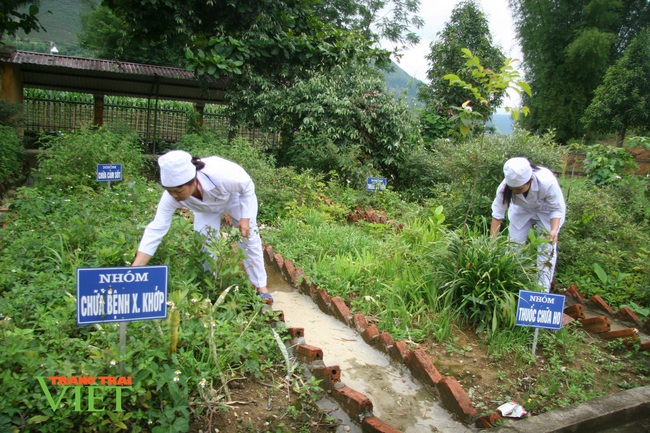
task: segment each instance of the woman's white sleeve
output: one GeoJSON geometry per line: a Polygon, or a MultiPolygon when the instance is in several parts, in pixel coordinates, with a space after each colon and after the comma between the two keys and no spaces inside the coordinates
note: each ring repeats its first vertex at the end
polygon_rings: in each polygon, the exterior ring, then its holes
{"type": "Polygon", "coordinates": [[[504,220],[508,206],[508,203],[504,203],[503,200],[506,185],[504,180],[497,189],[496,195],[493,201],[492,206],[492,218],[499,220],[504,220]]]}
{"type": "Polygon", "coordinates": [[[171,225],[173,213],[179,206],[178,202],[171,197],[165,190],[159,202],[154,220],[149,223],[145,229],[139,246],[137,251],[153,256],[167,231],[168,231],[171,225]]]}

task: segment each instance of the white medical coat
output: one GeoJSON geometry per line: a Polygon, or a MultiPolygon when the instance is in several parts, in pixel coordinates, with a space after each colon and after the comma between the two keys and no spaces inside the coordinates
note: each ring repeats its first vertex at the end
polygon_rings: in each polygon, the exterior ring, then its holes
{"type": "Polygon", "coordinates": [[[219,230],[220,215],[226,211],[236,222],[242,218],[251,218],[251,229],[256,226],[257,204],[254,182],[242,167],[228,160],[215,156],[202,159],[205,164],[204,168],[197,172],[197,178],[203,189],[203,201],[191,196],[186,200],[178,202],[165,190],[159,202],[154,220],[146,226],[138,251],[153,255],[170,227],[175,210],[181,208],[188,208],[194,212],[194,229],[199,232],[205,234],[205,229],[208,224],[219,230]]]}
{"type": "Polygon", "coordinates": [[[550,220],[554,218],[560,218],[560,228],[565,221],[566,205],[562,191],[555,175],[548,168],[538,167],[533,173],[531,185],[527,195],[519,194],[513,194],[512,203],[504,203],[503,198],[506,186],[504,179],[497,189],[496,196],[492,204],[492,217],[498,220],[503,220],[507,209],[509,224],[519,230],[532,220],[539,221],[546,230],[550,230],[550,220]]]}

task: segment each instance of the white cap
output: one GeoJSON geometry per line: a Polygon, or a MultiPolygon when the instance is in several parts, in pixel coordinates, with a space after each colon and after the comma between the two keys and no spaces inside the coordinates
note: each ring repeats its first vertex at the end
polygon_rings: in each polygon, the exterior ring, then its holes
{"type": "Polygon", "coordinates": [[[506,183],[509,187],[514,188],[519,187],[527,183],[532,178],[532,168],[530,163],[526,158],[520,157],[516,157],[508,160],[504,165],[503,169],[505,177],[506,183]]]}
{"type": "Polygon", "coordinates": [[[165,187],[175,187],[183,185],[194,179],[196,175],[196,168],[192,162],[192,156],[187,152],[180,150],[172,150],[163,155],[157,160],[160,167],[161,184],[165,187]]]}

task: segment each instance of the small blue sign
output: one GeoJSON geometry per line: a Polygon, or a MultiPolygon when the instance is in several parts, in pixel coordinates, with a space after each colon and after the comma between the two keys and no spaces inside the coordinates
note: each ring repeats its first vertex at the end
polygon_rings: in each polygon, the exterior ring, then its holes
{"type": "Polygon", "coordinates": [[[102,268],[77,268],[77,325],[161,319],[167,319],[167,299],[168,265],[155,266],[102,268]]]}
{"type": "Polygon", "coordinates": [[[97,164],[97,181],[122,181],[122,164],[97,164]]]}
{"type": "Polygon", "coordinates": [[[371,177],[367,178],[366,190],[369,191],[382,191],[386,190],[387,183],[387,179],[385,178],[374,177],[371,177]]]}
{"type": "Polygon", "coordinates": [[[544,328],[557,330],[561,329],[565,302],[565,296],[554,294],[520,290],[517,308],[516,326],[527,326],[539,328],[544,328]]]}

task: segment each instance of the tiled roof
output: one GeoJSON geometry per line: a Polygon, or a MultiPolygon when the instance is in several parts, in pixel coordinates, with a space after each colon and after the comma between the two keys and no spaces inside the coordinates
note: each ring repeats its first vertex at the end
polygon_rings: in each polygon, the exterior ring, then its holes
{"type": "Polygon", "coordinates": [[[143,97],[152,97],[199,102],[222,102],[223,94],[228,85],[228,80],[211,77],[204,78],[203,82],[192,72],[178,68],[96,59],[83,58],[15,50],[7,55],[0,56],[0,62],[14,64],[20,69],[24,86],[86,93],[143,97]]]}

